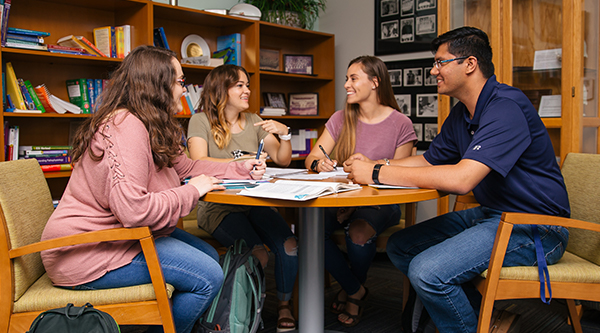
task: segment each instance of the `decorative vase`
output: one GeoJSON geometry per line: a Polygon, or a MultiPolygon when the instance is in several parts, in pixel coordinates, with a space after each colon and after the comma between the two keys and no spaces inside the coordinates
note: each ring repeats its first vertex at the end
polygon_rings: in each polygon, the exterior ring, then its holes
{"type": "Polygon", "coordinates": [[[299,13],[291,11],[276,11],[268,10],[266,17],[266,21],[269,22],[298,28],[302,28],[304,27],[301,21],[299,13]]]}

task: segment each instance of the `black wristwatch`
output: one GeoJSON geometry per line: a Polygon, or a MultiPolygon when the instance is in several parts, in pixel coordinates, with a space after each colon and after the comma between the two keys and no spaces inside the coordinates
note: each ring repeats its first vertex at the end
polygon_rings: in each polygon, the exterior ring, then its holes
{"type": "Polygon", "coordinates": [[[378,177],[379,179],[379,174],[380,170],[383,165],[384,164],[376,164],[373,169],[372,176],[372,180],[373,180],[375,184],[379,185],[380,183],[378,177]]]}
{"type": "Polygon", "coordinates": [[[319,172],[317,170],[317,168],[319,161],[320,160],[316,159],[311,163],[310,169],[315,172],[319,172]]]}

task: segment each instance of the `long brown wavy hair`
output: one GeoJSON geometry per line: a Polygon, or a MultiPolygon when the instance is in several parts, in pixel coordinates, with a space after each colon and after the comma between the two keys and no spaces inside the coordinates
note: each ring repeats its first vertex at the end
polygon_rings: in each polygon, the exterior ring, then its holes
{"type": "Polygon", "coordinates": [[[176,71],[172,63],[177,55],[172,51],[151,46],[140,46],[132,50],[111,76],[109,86],[103,92],[98,110],[79,127],[75,136],[73,148],[71,152],[73,163],[79,161],[87,151],[92,160],[98,161],[102,159],[105,153],[96,156],[90,147],[93,137],[103,123],[110,118],[112,113],[119,109],[126,109],[133,115],[142,121],[149,133],[149,138],[154,162],[159,170],[165,167],[172,167],[174,159],[181,153],[182,147],[183,129],[173,116],[176,112],[178,103],[173,96],[173,87],[176,83],[176,71]]]}
{"type": "MultiPolygon", "coordinates": [[[[368,76],[369,80],[377,79],[378,85],[376,88],[378,102],[382,105],[391,107],[396,110],[400,110],[392,89],[388,71],[383,61],[376,57],[364,55],[356,58],[350,61],[348,68],[354,64],[361,64],[363,70],[368,76]]],[[[344,120],[341,131],[335,146],[334,151],[337,160],[342,162],[348,159],[354,152],[356,144],[356,130],[358,118],[360,111],[360,107],[358,103],[352,104],[346,103],[344,115],[344,120]]]]}
{"type": "Polygon", "coordinates": [[[239,71],[243,72],[249,80],[250,77],[247,72],[243,67],[234,65],[222,65],[213,69],[207,76],[204,82],[203,89],[201,95],[201,105],[203,110],[206,114],[211,127],[211,132],[218,147],[222,149],[228,145],[231,139],[231,133],[225,117],[224,110],[228,102],[228,90],[235,85],[240,79],[239,71]]]}

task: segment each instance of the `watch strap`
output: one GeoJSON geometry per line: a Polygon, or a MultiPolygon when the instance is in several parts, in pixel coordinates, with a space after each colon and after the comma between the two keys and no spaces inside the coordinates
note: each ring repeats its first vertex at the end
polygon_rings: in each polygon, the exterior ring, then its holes
{"type": "Polygon", "coordinates": [[[315,172],[319,172],[317,170],[317,168],[319,161],[320,160],[316,159],[311,163],[310,169],[315,172]]]}
{"type": "Polygon", "coordinates": [[[378,185],[382,183],[379,182],[379,176],[380,170],[383,165],[384,164],[376,164],[373,169],[372,175],[372,179],[374,183],[378,185]]]}

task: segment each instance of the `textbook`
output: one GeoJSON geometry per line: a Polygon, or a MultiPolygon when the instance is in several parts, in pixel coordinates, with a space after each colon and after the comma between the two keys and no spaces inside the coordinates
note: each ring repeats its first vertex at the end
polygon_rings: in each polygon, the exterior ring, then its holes
{"type": "Polygon", "coordinates": [[[242,190],[237,194],[254,197],[277,199],[299,201],[305,201],[317,198],[321,196],[343,192],[362,189],[359,184],[353,184],[333,182],[305,181],[278,180],[273,183],[261,183],[259,186],[249,189],[242,190]]]}

